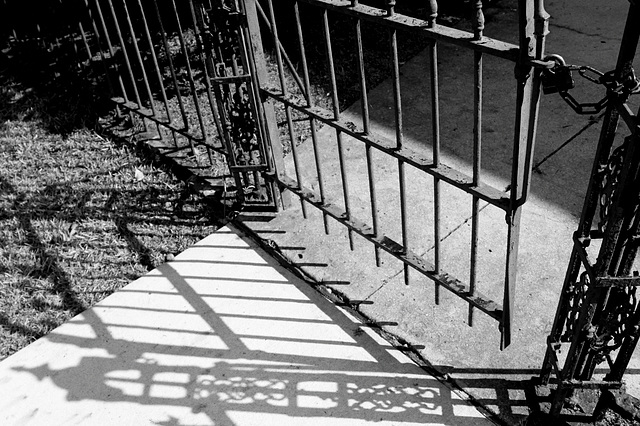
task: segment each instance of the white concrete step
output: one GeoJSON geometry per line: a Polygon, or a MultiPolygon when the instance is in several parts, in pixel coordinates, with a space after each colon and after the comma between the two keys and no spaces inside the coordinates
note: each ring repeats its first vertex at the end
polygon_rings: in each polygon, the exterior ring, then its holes
{"type": "Polygon", "coordinates": [[[465,398],[434,378],[348,313],[334,305],[281,266],[231,227],[225,227],[106,299],[0,363],[0,425],[306,425],[472,425],[493,424],[465,398]]]}

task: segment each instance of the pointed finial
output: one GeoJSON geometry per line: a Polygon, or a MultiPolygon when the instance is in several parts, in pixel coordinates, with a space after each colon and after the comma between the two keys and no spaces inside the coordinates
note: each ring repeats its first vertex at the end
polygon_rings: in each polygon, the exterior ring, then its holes
{"type": "Polygon", "coordinates": [[[430,10],[431,12],[428,18],[429,26],[429,28],[434,28],[436,25],[436,21],[438,14],[438,5],[437,0],[429,0],[430,10]]]}
{"type": "Polygon", "coordinates": [[[396,1],[394,0],[387,0],[387,16],[393,16],[395,12],[394,10],[396,3],[396,1]]]}
{"type": "Polygon", "coordinates": [[[474,5],[475,11],[475,15],[473,24],[474,30],[474,40],[481,40],[483,36],[483,32],[484,28],[485,20],[482,8],[482,0],[475,0],[474,5]]]}

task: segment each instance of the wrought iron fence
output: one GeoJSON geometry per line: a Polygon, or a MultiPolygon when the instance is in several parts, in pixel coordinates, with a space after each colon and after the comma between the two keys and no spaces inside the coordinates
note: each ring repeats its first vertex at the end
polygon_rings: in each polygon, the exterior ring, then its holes
{"type": "Polygon", "coordinates": [[[134,117],[132,125],[137,127],[139,137],[156,141],[174,157],[178,156],[193,170],[230,199],[237,200],[247,208],[274,209],[274,192],[261,173],[270,169],[270,157],[259,122],[262,106],[252,77],[253,57],[248,48],[246,26],[227,13],[228,6],[224,2],[191,0],[185,2],[146,0],[60,0],[49,6],[56,13],[37,15],[25,13],[30,3],[5,0],[2,6],[4,17],[19,17],[13,23],[7,22],[8,33],[5,37],[10,44],[31,44],[55,62],[63,56],[62,50],[71,51],[75,58],[69,61],[95,73],[91,77],[103,81],[124,118],[134,117]]]}
{"type": "Polygon", "coordinates": [[[564,79],[565,83],[551,84],[577,113],[590,113],[595,108],[606,109],[589,184],[578,228],[574,235],[573,248],[552,330],[548,338],[546,355],[541,373],[542,383],[550,384],[552,373],[558,381],[550,412],[559,416],[566,400],[576,388],[618,388],[622,386],[622,379],[640,336],[640,309],[637,298],[637,287],[640,283],[640,278],[635,271],[640,231],[640,123],[629,102],[630,95],[640,93],[640,80],[636,78],[633,65],[640,37],[640,7],[631,1],[616,68],[608,73],[589,71],[598,78],[588,78],[606,88],[606,96],[598,103],[578,104],[568,92],[574,85],[561,75],[570,75],[571,68],[579,69],[582,75],[585,67],[571,67],[556,58],[557,64],[546,76],[556,81],[564,79]],[[621,142],[616,142],[616,133],[621,120],[631,133],[621,142]],[[595,376],[595,368],[603,363],[607,374],[595,376]]]}
{"type": "MultiPolygon", "coordinates": [[[[214,184],[246,206],[274,207],[280,190],[298,195],[304,210],[310,205],[322,210],[327,232],[329,216],[347,228],[352,246],[354,234],[358,234],[374,245],[377,263],[382,250],[402,262],[407,285],[411,269],[435,282],[435,302],[442,286],[469,304],[469,324],[473,323],[473,312],[478,309],[497,321],[502,333],[502,348],[510,345],[514,302],[521,212],[528,194],[548,18],[541,0],[519,0],[519,44],[507,43],[485,36],[482,1],[473,1],[472,28],[467,32],[438,23],[438,2],[429,0],[426,19],[403,15],[395,1],[384,1],[382,9],[353,0],[290,0],[279,2],[253,0],[58,0],[78,18],[68,25],[67,37],[83,65],[102,74],[120,111],[136,117],[145,137],[159,141],[213,179],[214,184]],[[448,143],[441,133],[438,52],[441,46],[456,45],[472,53],[473,93],[473,162],[471,173],[446,165],[441,156],[448,143]],[[499,58],[518,72],[510,89],[516,93],[511,173],[509,190],[486,183],[483,173],[483,62],[487,56],[499,58]],[[428,49],[430,94],[424,94],[432,126],[429,152],[416,149],[405,139],[400,78],[399,41],[404,34],[422,40],[428,49]],[[372,127],[368,102],[367,47],[361,31],[366,24],[385,35],[389,53],[387,65],[392,82],[395,137],[389,140],[372,127]],[[472,216],[468,278],[460,278],[446,272],[441,258],[443,185],[467,193],[472,216]],[[478,247],[481,201],[506,212],[506,235],[502,300],[495,301],[478,289],[478,247]],[[417,171],[432,179],[432,195],[434,256],[432,263],[414,249],[408,214],[407,174],[417,171]],[[376,157],[380,155],[397,163],[399,234],[386,235],[380,223],[379,189],[376,185],[376,157]],[[345,68],[344,59],[333,52],[335,38],[345,31],[355,34],[349,41],[357,66],[346,71],[356,83],[363,113],[358,124],[343,118],[336,69],[345,68]],[[347,137],[363,146],[367,170],[369,217],[358,217],[352,210],[345,147],[347,137]],[[319,152],[318,127],[334,128],[341,189],[334,193],[327,187],[319,152]],[[297,151],[297,126],[302,121],[314,148],[316,189],[305,185],[307,169],[302,172],[297,151]],[[323,76],[328,94],[320,103],[312,79],[319,74],[308,62],[314,54],[325,57],[323,76]],[[289,176],[283,164],[283,148],[292,150],[293,173],[289,176]],[[274,105],[281,113],[282,126],[278,126],[274,105]],[[288,31],[283,39],[278,32],[285,24],[288,31]],[[272,66],[268,67],[264,56],[270,55],[272,66]],[[264,54],[265,41],[271,51],[264,54]],[[314,18],[319,25],[308,26],[314,18]]],[[[14,31],[14,41],[24,38],[14,31]]],[[[19,3],[5,0],[5,7],[19,3]]]]}

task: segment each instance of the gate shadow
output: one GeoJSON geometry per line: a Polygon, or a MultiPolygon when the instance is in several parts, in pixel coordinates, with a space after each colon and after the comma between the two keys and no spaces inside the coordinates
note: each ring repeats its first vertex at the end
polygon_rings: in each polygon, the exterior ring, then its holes
{"type": "Polygon", "coordinates": [[[451,388],[425,372],[379,336],[278,265],[264,253],[258,254],[249,244],[230,233],[215,234],[111,296],[0,365],[0,387],[7,396],[0,406],[10,419],[44,416],[63,421],[80,416],[105,419],[123,415],[131,421],[153,420],[155,424],[321,424],[358,424],[372,421],[399,424],[427,424],[476,425],[484,421],[480,413],[451,388]]]}

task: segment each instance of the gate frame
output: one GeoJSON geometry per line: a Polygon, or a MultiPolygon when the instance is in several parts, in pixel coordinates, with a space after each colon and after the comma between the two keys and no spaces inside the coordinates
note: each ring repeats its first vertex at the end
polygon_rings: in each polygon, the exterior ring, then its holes
{"type": "MultiPolygon", "coordinates": [[[[375,245],[376,251],[382,249],[404,262],[406,278],[409,265],[435,282],[437,304],[439,287],[443,286],[469,303],[469,322],[472,326],[474,308],[480,309],[498,321],[501,334],[500,349],[511,345],[513,316],[517,274],[518,250],[522,208],[528,197],[541,89],[541,77],[549,16],[545,10],[543,0],[518,0],[519,32],[519,47],[482,36],[484,21],[481,1],[475,1],[476,13],[473,34],[436,24],[437,1],[431,0],[432,13],[428,22],[396,14],[393,9],[395,1],[388,1],[385,21],[388,28],[410,29],[408,22],[420,22],[419,31],[432,41],[432,53],[435,57],[435,46],[440,42],[457,44],[475,51],[475,125],[474,136],[477,154],[481,143],[480,127],[482,104],[482,54],[489,54],[513,61],[516,65],[517,96],[511,184],[508,196],[493,193],[480,180],[479,153],[474,158],[474,177],[468,177],[439,163],[436,157],[433,164],[428,164],[415,155],[402,156],[401,151],[409,151],[402,146],[388,147],[369,139],[361,133],[339,122],[338,113],[334,111],[334,118],[328,118],[309,107],[298,105],[282,93],[271,92],[260,84],[266,80],[266,65],[262,51],[259,22],[256,15],[258,0],[239,0],[247,14],[249,37],[256,61],[258,87],[265,106],[269,104],[268,99],[272,99],[306,114],[312,122],[318,120],[342,133],[364,142],[367,148],[373,147],[398,158],[400,167],[406,162],[432,175],[436,185],[442,180],[472,195],[474,200],[471,273],[472,282],[468,285],[439,270],[438,262],[439,254],[436,248],[436,265],[431,265],[405,247],[406,241],[400,244],[376,233],[372,227],[351,217],[347,204],[346,211],[325,204],[324,194],[317,195],[299,185],[299,179],[294,180],[286,176],[278,147],[279,138],[274,119],[268,117],[265,121],[274,155],[273,168],[269,175],[282,194],[290,192],[299,197],[303,206],[307,203],[320,209],[325,219],[330,216],[347,227],[350,237],[354,231],[375,245]],[[506,211],[507,241],[503,305],[498,305],[475,290],[475,253],[477,249],[478,203],[480,198],[506,211]]],[[[359,20],[380,20],[380,10],[359,4],[358,0],[294,0],[296,7],[299,2],[313,4],[326,10],[340,11],[359,20]]],[[[275,34],[276,55],[280,54],[281,47],[275,34]]],[[[397,57],[394,76],[398,82],[397,57]]],[[[433,98],[437,99],[437,78],[433,98]]],[[[399,92],[396,92],[396,106],[399,102],[399,92]]],[[[275,22],[272,15],[271,26],[275,28],[275,22]]],[[[435,141],[439,130],[434,130],[435,141]]],[[[401,187],[401,205],[403,197],[401,187]]]]}

